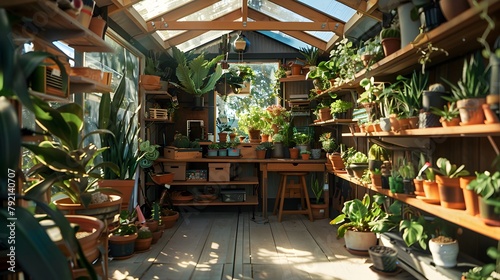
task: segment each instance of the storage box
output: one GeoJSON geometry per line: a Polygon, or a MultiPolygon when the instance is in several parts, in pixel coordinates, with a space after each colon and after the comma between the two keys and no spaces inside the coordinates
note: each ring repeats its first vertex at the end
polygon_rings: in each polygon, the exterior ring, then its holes
{"type": "Polygon", "coordinates": [[[206,181],[207,179],[207,170],[187,170],[185,176],[187,181],[206,181]]]}
{"type": "Polygon", "coordinates": [[[240,148],[240,152],[241,158],[257,158],[255,149],[258,144],[252,143],[242,143],[237,147],[240,148]]]}
{"type": "Polygon", "coordinates": [[[238,189],[221,189],[221,201],[226,202],[242,202],[246,201],[246,193],[245,189],[241,188],[236,188],[238,189]]]}
{"type": "Polygon", "coordinates": [[[212,182],[225,182],[230,181],[230,163],[209,163],[209,181],[212,182]]]}
{"type": "Polygon", "coordinates": [[[199,158],[203,157],[201,151],[196,150],[192,149],[183,149],[170,146],[164,148],[164,157],[170,159],[184,159],[199,158]]]}
{"type": "Polygon", "coordinates": [[[52,66],[40,66],[35,69],[30,79],[30,87],[35,91],[65,98],[69,97],[69,79],[67,82],[65,91],[63,91],[63,82],[61,72],[57,65],[52,66]]]}
{"type": "Polygon", "coordinates": [[[165,170],[168,172],[174,173],[174,181],[185,181],[186,179],[186,163],[167,163],[165,166],[165,170]]]}

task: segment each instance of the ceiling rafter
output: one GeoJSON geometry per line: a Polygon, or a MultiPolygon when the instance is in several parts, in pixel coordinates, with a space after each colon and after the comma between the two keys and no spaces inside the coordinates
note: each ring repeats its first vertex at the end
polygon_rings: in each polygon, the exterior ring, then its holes
{"type": "MultiPolygon", "coordinates": [[[[173,37],[165,41],[170,45],[178,45],[187,41],[203,34],[206,33],[206,30],[192,30],[188,32],[184,32],[173,37]]],[[[220,21],[227,21],[239,19],[241,16],[240,10],[236,10],[232,12],[214,20],[215,22],[220,21]]]]}
{"type": "MultiPolygon", "coordinates": [[[[310,45],[318,48],[322,50],[326,50],[326,45],[324,41],[305,32],[301,31],[281,31],[284,33],[288,35],[304,42],[310,45]]],[[[249,13],[249,15],[252,19],[265,21],[277,21],[277,20],[262,13],[258,11],[251,9],[249,13]]]]}
{"type": "Polygon", "coordinates": [[[166,18],[173,21],[180,19],[189,15],[195,13],[216,3],[220,0],[195,0],[170,11],[159,15],[158,16],[147,21],[148,24],[155,21],[160,21],[166,18]]]}
{"type": "Polygon", "coordinates": [[[381,12],[377,10],[378,6],[378,0],[336,0],[339,2],[359,12],[376,20],[381,21],[382,21],[382,14],[381,12]]]}

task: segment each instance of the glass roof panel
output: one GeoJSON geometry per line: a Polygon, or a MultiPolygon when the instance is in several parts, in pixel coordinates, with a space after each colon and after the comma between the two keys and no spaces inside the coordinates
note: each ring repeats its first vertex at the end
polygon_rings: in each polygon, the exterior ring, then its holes
{"type": "Polygon", "coordinates": [[[334,0],[325,1],[309,0],[298,0],[306,5],[311,7],[326,14],[336,18],[344,22],[346,22],[355,14],[355,10],[345,5],[334,0]]]}
{"type": "Polygon", "coordinates": [[[182,51],[185,52],[196,48],[212,41],[218,39],[223,35],[232,32],[232,30],[223,31],[219,30],[215,30],[217,31],[209,31],[205,33],[202,35],[196,37],[183,43],[176,46],[182,51]]]}
{"type": "Polygon", "coordinates": [[[183,18],[179,19],[179,21],[197,21],[195,20],[204,21],[209,21],[220,17],[242,7],[241,1],[227,0],[223,0],[216,3],[198,11],[190,15],[183,18]]]}
{"type": "Polygon", "coordinates": [[[291,47],[298,49],[301,48],[309,47],[309,45],[282,32],[278,31],[258,31],[258,32],[276,40],[291,47]]]}
{"type": "Polygon", "coordinates": [[[287,22],[310,22],[312,21],[298,14],[271,2],[267,0],[263,0],[259,1],[253,1],[253,3],[249,3],[249,7],[250,7],[262,13],[280,21],[287,22]]]}
{"type": "Polygon", "coordinates": [[[195,0],[143,0],[133,5],[133,8],[138,11],[139,14],[147,21],[160,15],[170,11],[195,0]]]}

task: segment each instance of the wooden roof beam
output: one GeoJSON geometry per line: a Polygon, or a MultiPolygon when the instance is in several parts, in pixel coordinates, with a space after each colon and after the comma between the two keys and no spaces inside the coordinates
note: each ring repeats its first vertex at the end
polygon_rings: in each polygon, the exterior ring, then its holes
{"type": "Polygon", "coordinates": [[[300,31],[330,31],[338,33],[343,31],[343,24],[332,22],[290,22],[268,21],[252,21],[248,22],[220,21],[158,21],[148,24],[148,31],[167,30],[261,30],[300,31]]]}
{"type": "Polygon", "coordinates": [[[327,50],[326,49],[327,44],[322,40],[314,36],[310,35],[307,33],[300,31],[284,31],[282,32],[305,43],[317,48],[323,51],[327,50]]]}
{"type": "Polygon", "coordinates": [[[150,22],[159,21],[166,18],[170,20],[174,21],[189,15],[197,12],[200,10],[210,6],[220,1],[218,0],[195,0],[181,6],[173,10],[163,14],[159,15],[152,19],[147,21],[148,26],[150,22]]]}
{"type": "Polygon", "coordinates": [[[381,12],[377,10],[378,6],[378,0],[336,0],[339,2],[359,12],[376,20],[381,21],[382,21],[382,14],[381,12]]]}

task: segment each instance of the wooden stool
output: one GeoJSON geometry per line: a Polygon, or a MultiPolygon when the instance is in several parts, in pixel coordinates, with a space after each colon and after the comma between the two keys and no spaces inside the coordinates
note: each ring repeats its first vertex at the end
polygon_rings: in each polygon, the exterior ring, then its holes
{"type": "Polygon", "coordinates": [[[306,214],[309,216],[309,220],[313,222],[313,218],[311,210],[310,203],[306,181],[305,176],[309,173],[305,172],[279,172],[281,177],[278,191],[274,206],[273,215],[275,215],[278,209],[279,204],[278,221],[281,222],[283,214],[306,214]],[[288,183],[288,176],[297,176],[299,179],[300,190],[301,206],[302,210],[283,210],[284,201],[287,188],[290,189],[288,183]]]}

